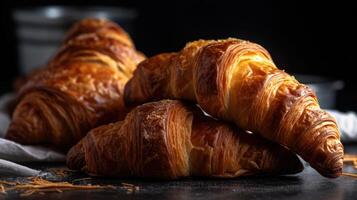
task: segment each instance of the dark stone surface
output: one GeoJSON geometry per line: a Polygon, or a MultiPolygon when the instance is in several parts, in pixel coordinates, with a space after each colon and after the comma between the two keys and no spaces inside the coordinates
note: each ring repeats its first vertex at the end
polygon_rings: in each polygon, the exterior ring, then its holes
{"type": "Polygon", "coordinates": [[[322,177],[309,167],[303,173],[293,176],[269,177],[261,177],[241,178],[233,180],[195,179],[185,179],[178,181],[156,181],[128,179],[122,180],[101,179],[85,180],[80,182],[80,184],[110,184],[120,186],[122,182],[133,184],[141,188],[137,191],[129,193],[124,189],[119,187],[115,190],[77,191],[68,191],[61,193],[48,193],[45,195],[35,194],[28,197],[20,197],[18,193],[14,192],[10,192],[6,198],[23,199],[21,198],[32,199],[62,199],[60,200],[71,199],[75,200],[84,199],[145,199],[244,199],[302,199],[306,200],[311,199],[322,199],[326,200],[333,199],[357,199],[357,178],[341,177],[337,179],[329,179],[322,177]]]}
{"type": "MultiPolygon", "coordinates": [[[[64,200],[68,199],[79,200],[84,199],[88,200],[95,199],[171,199],[202,199],[206,200],[213,199],[262,199],[266,200],[273,199],[288,199],[292,200],[299,199],[307,200],[324,199],[324,200],[357,199],[357,178],[343,176],[336,179],[329,179],[323,177],[310,167],[307,167],[302,173],[291,176],[280,176],[276,177],[262,176],[238,178],[233,180],[215,179],[187,178],[176,181],[158,181],[143,179],[111,179],[95,178],[87,180],[74,181],[79,184],[98,184],[105,185],[110,184],[119,187],[115,190],[75,191],[66,191],[62,193],[47,193],[44,195],[36,194],[26,197],[21,197],[18,192],[11,191],[5,196],[0,195],[0,199],[4,198],[13,199],[59,199],[64,200]],[[124,182],[139,186],[139,190],[131,193],[119,186],[124,182]]],[[[50,175],[46,178],[54,180],[65,180],[71,182],[79,178],[88,177],[83,174],[74,173],[62,178],[50,175]]],[[[62,167],[58,164],[46,165],[39,166],[33,165],[32,167],[38,168],[46,170],[53,167],[62,167]]],[[[357,147],[348,146],[348,152],[356,152],[357,147]]],[[[345,166],[345,171],[353,171],[352,167],[345,166]]],[[[16,179],[21,181],[22,178],[7,178],[10,179],[16,179]]]]}

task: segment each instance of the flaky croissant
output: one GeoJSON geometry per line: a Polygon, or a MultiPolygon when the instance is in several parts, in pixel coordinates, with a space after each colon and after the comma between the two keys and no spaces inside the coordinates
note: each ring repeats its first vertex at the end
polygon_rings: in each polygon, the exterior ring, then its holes
{"type": "Polygon", "coordinates": [[[5,138],[24,144],[47,144],[61,150],[65,151],[75,144],[92,128],[105,123],[116,121],[119,115],[125,116],[126,112],[123,99],[123,90],[126,83],[139,62],[144,59],[143,55],[135,50],[134,45],[127,33],[114,23],[106,20],[87,19],[77,23],[69,32],[61,49],[45,68],[39,70],[32,74],[21,88],[19,92],[17,105],[13,113],[11,124],[5,138]]]}
{"type": "Polygon", "coordinates": [[[235,122],[240,128],[261,134],[262,136],[285,146],[297,153],[323,175],[329,177],[337,177],[342,173],[343,161],[343,147],[340,141],[340,135],[334,118],[320,108],[314,92],[308,87],[300,83],[293,77],[276,67],[267,51],[259,45],[246,41],[235,39],[226,39],[228,40],[210,41],[200,40],[187,44],[185,48],[177,53],[160,54],[144,61],[139,65],[132,78],[125,87],[125,99],[127,104],[136,104],[165,98],[184,99],[196,102],[207,112],[215,117],[235,122]]]}
{"type": "Polygon", "coordinates": [[[283,147],[273,143],[256,135],[249,134],[235,127],[223,122],[218,121],[206,116],[198,109],[176,100],[163,100],[163,101],[147,103],[134,108],[123,121],[101,126],[92,130],[76,145],[67,153],[67,166],[72,169],[82,170],[92,175],[101,176],[119,177],[123,176],[148,177],[171,179],[188,176],[197,176],[229,178],[263,173],[274,174],[285,174],[298,173],[303,169],[303,165],[295,154],[283,147]]]}

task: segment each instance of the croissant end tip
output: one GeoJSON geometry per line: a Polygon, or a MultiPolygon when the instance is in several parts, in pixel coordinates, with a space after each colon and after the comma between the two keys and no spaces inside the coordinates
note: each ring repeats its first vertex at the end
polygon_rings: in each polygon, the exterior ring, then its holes
{"type": "Polygon", "coordinates": [[[312,165],[312,167],[316,169],[320,174],[328,178],[336,178],[342,175],[343,165],[343,159],[342,157],[333,162],[328,168],[319,166],[316,166],[312,165]]]}
{"type": "Polygon", "coordinates": [[[17,121],[13,121],[10,125],[6,133],[5,138],[6,139],[22,144],[26,144],[28,140],[27,134],[23,134],[30,132],[25,128],[28,128],[21,123],[14,123],[17,121]]]}
{"type": "Polygon", "coordinates": [[[69,168],[75,170],[79,170],[83,168],[85,164],[85,152],[83,151],[83,147],[82,142],[79,142],[78,144],[71,148],[69,152],[67,154],[66,163],[68,167],[69,168]]]}

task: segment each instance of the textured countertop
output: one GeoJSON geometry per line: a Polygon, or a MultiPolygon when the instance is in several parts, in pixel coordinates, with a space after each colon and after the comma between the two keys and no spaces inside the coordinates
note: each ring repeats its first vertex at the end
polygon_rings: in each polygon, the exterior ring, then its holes
{"type": "MultiPolygon", "coordinates": [[[[95,199],[172,199],[202,199],[206,200],[213,199],[288,199],[292,200],[297,199],[301,199],[305,200],[312,199],[314,200],[319,199],[329,200],[336,199],[357,199],[357,178],[343,176],[336,179],[330,179],[322,177],[310,167],[306,167],[302,173],[296,175],[290,176],[269,177],[263,176],[240,178],[232,180],[216,179],[187,178],[177,181],[156,181],[144,179],[108,179],[96,178],[80,180],[78,178],[88,177],[83,174],[74,173],[66,177],[51,177],[49,179],[70,181],[77,180],[76,184],[100,184],[105,185],[110,184],[116,186],[121,186],[122,183],[129,183],[139,187],[139,190],[131,192],[121,187],[114,190],[109,189],[105,190],[85,191],[66,191],[62,193],[47,193],[44,195],[36,194],[26,197],[21,197],[18,192],[11,191],[6,195],[0,195],[0,199],[59,199],[63,200],[70,199],[77,200],[84,199],[88,200],[95,199]]],[[[62,168],[64,164],[37,165],[37,167],[45,171],[51,168],[62,168]]],[[[357,146],[350,145],[345,147],[348,153],[352,153],[357,152],[357,146]]],[[[3,180],[21,180],[21,178],[11,177],[9,178],[0,178],[3,180]]],[[[345,171],[353,170],[349,167],[345,167],[345,171]]]]}

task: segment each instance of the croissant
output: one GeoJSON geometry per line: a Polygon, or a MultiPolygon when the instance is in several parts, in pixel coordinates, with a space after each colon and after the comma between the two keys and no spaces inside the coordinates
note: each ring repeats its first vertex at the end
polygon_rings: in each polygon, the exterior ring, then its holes
{"type": "Polygon", "coordinates": [[[92,130],[75,146],[67,153],[67,166],[72,169],[82,170],[92,175],[100,176],[121,177],[125,176],[146,177],[169,179],[176,179],[181,177],[190,176],[219,177],[227,178],[251,175],[260,173],[275,174],[287,174],[298,173],[303,169],[303,165],[295,154],[283,147],[275,144],[256,135],[249,134],[226,123],[218,121],[206,116],[200,111],[191,106],[176,100],[163,100],[163,101],[147,103],[134,108],[123,121],[101,126],[92,130]]]}
{"type": "Polygon", "coordinates": [[[46,67],[39,70],[29,76],[18,93],[17,104],[12,116],[12,121],[6,134],[6,138],[24,144],[45,144],[62,151],[66,151],[75,144],[92,128],[102,124],[112,122],[125,116],[127,110],[124,104],[123,95],[124,86],[131,76],[138,63],[144,59],[143,55],[136,50],[129,36],[122,28],[110,21],[95,19],[86,19],[77,23],[69,32],[62,47],[46,67]]]}
{"type": "Polygon", "coordinates": [[[298,82],[294,77],[277,68],[273,62],[267,50],[257,44],[237,39],[227,39],[225,40],[201,40],[189,43],[179,53],[166,53],[155,56],[144,61],[139,65],[131,79],[125,87],[124,97],[127,104],[137,104],[150,101],[169,98],[176,99],[184,99],[197,102],[203,110],[214,117],[232,121],[240,128],[261,134],[263,137],[287,147],[298,154],[320,173],[327,177],[336,177],[342,174],[343,160],[343,147],[340,141],[340,135],[334,118],[320,108],[315,94],[311,88],[298,82]]]}

